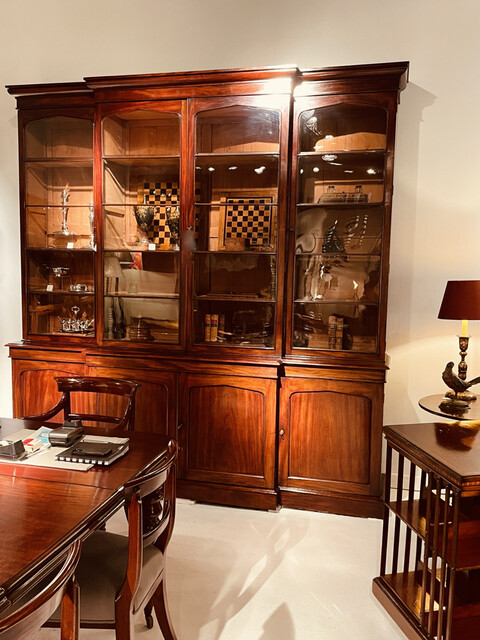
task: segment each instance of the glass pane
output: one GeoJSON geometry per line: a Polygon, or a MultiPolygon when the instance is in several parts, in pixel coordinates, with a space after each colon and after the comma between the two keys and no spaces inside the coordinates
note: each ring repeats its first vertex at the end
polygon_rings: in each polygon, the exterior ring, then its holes
{"type": "Polygon", "coordinates": [[[280,113],[275,110],[236,105],[231,107],[208,110],[197,115],[196,122],[196,153],[218,153],[279,152],[280,113]]]}
{"type": "Polygon", "coordinates": [[[70,335],[77,337],[90,337],[94,335],[94,298],[92,293],[67,294],[61,291],[52,292],[36,293],[28,293],[28,333],[70,335]]]}
{"type": "Polygon", "coordinates": [[[385,159],[383,153],[365,153],[331,154],[300,156],[298,165],[299,169],[297,201],[305,203],[318,203],[341,204],[349,203],[382,202],[384,194],[384,167],[385,159]]]}
{"type": "Polygon", "coordinates": [[[42,162],[30,163],[26,164],[26,205],[64,206],[65,198],[64,190],[68,191],[66,205],[70,207],[79,205],[88,206],[93,200],[93,169],[91,163],[64,163],[60,165],[51,160],[42,162]]]}
{"type": "Polygon", "coordinates": [[[294,321],[293,346],[298,348],[344,350],[368,353],[374,353],[377,349],[378,315],[378,306],[374,304],[333,304],[294,302],[294,321]]]}
{"type": "Polygon", "coordinates": [[[147,110],[135,110],[116,114],[105,118],[103,122],[103,152],[105,156],[178,155],[180,151],[180,118],[178,114],[170,113],[163,113],[147,110]]]}
{"type": "Polygon", "coordinates": [[[335,254],[339,255],[354,254],[379,254],[381,249],[381,242],[383,226],[383,207],[364,207],[360,206],[338,207],[299,207],[297,211],[296,242],[296,252],[307,254],[335,254]]]}
{"type": "Polygon", "coordinates": [[[335,301],[356,303],[377,302],[379,297],[380,261],[379,256],[371,257],[321,254],[323,255],[297,256],[296,267],[295,296],[296,300],[315,300],[325,302],[335,301]]]}
{"type": "Polygon", "coordinates": [[[148,204],[160,203],[175,204],[179,202],[179,159],[151,161],[147,164],[143,161],[137,161],[130,159],[121,160],[117,159],[114,161],[110,160],[104,163],[104,203],[141,205],[146,198],[148,204]]]}
{"type": "Polygon", "coordinates": [[[195,198],[197,202],[219,202],[222,197],[269,197],[273,203],[277,201],[278,172],[278,156],[258,155],[260,156],[238,156],[196,157],[196,193],[195,198]]]}
{"type": "Polygon", "coordinates": [[[107,251],[104,256],[105,320],[105,338],[147,342],[155,341],[169,343],[178,343],[179,337],[179,254],[171,252],[145,252],[133,251],[113,252],[107,251]]]}
{"type": "Polygon", "coordinates": [[[27,247],[46,248],[67,247],[67,245],[77,248],[94,248],[95,244],[93,224],[93,206],[83,207],[78,206],[70,207],[52,206],[54,207],[26,206],[26,231],[27,247]]]}
{"type": "Polygon", "coordinates": [[[51,117],[27,123],[24,130],[25,150],[26,159],[57,158],[93,158],[93,123],[88,120],[61,116],[63,117],[51,117]]]}
{"type": "Polygon", "coordinates": [[[196,343],[212,343],[273,348],[273,340],[276,285],[276,258],[272,255],[237,254],[229,252],[224,254],[216,253],[196,254],[194,262],[194,287],[195,303],[194,326],[196,343]]]}
{"type": "Polygon", "coordinates": [[[168,205],[153,206],[147,205],[129,206],[109,205],[104,207],[104,249],[123,249],[141,251],[179,251],[179,205],[168,205]]]}
{"type": "Polygon", "coordinates": [[[49,291],[58,293],[74,292],[78,291],[82,293],[88,292],[93,295],[94,288],[93,273],[93,255],[92,251],[72,250],[55,250],[29,249],[27,256],[27,284],[29,291],[42,292],[49,291]]]}
{"type": "Polygon", "coordinates": [[[299,146],[300,152],[315,151],[319,152],[382,149],[386,149],[387,114],[386,110],[381,108],[350,105],[334,105],[301,112],[299,120],[300,142],[299,146]]]}
{"type": "Polygon", "coordinates": [[[221,204],[209,206],[196,206],[195,214],[196,248],[201,251],[240,251],[275,252],[276,248],[277,220],[277,206],[272,204],[270,198],[224,198],[221,204]]]}
{"type": "Polygon", "coordinates": [[[211,300],[248,300],[252,302],[275,299],[276,270],[276,259],[274,255],[237,254],[206,253],[195,255],[194,266],[194,290],[196,298],[203,298],[211,300]]]}
{"type": "Polygon", "coordinates": [[[110,295],[114,294],[125,297],[130,296],[148,298],[168,298],[177,299],[179,295],[179,254],[171,252],[157,252],[117,251],[113,252],[107,251],[104,255],[105,294],[110,295]]]}
{"type": "Polygon", "coordinates": [[[197,300],[194,309],[194,344],[215,344],[241,347],[268,348],[273,348],[273,339],[275,319],[275,303],[259,302],[253,304],[230,300],[197,300]]]}
{"type": "Polygon", "coordinates": [[[142,343],[155,342],[173,344],[179,344],[179,312],[178,301],[166,298],[162,300],[138,297],[105,296],[105,339],[123,340],[142,343]]]}

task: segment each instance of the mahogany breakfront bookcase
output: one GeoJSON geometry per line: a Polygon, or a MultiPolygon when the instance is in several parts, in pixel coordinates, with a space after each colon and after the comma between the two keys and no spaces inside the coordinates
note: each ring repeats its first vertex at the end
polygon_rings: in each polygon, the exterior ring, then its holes
{"type": "Polygon", "coordinates": [[[167,433],[180,441],[178,495],[204,501],[269,509],[283,506],[381,517],[381,442],[388,265],[396,110],[400,92],[407,82],[408,62],[302,71],[287,67],[90,78],[78,83],[8,86],[9,93],[16,96],[19,116],[23,310],[23,340],[11,345],[15,417],[41,412],[56,401],[55,375],[80,374],[132,379],[142,384],[137,397],[136,423],[144,429],[167,433]]]}

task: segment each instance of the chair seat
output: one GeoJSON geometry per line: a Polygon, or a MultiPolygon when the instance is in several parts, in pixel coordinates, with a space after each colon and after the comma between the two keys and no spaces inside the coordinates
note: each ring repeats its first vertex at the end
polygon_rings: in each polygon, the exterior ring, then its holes
{"type": "MultiPolygon", "coordinates": [[[[86,626],[97,623],[115,623],[115,597],[124,582],[128,559],[128,537],[108,532],[98,531],[89,536],[83,543],[81,557],[76,572],[76,577],[80,587],[80,617],[82,624],[86,626]]],[[[152,544],[144,548],[142,576],[135,600],[134,610],[140,608],[145,598],[147,591],[155,580],[161,575],[165,565],[164,556],[160,550],[152,544]]],[[[60,621],[60,608],[52,616],[51,621],[60,621]]]]}

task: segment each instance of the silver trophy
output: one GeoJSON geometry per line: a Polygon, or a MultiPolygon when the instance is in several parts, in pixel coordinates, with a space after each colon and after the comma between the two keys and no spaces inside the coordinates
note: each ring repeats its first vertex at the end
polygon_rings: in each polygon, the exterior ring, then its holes
{"type": "Polygon", "coordinates": [[[89,214],[90,236],[90,246],[95,252],[96,248],[95,242],[94,227],[94,205],[92,201],[89,205],[89,214]]]}
{"type": "Polygon", "coordinates": [[[68,185],[62,191],[62,228],[54,233],[55,236],[70,237],[75,236],[74,232],[69,231],[67,227],[68,208],[67,205],[69,194],[68,185]]]}

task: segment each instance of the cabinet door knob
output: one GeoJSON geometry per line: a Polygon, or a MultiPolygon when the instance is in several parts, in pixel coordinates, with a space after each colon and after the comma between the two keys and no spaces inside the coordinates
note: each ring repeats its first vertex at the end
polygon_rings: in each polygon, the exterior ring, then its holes
{"type": "Polygon", "coordinates": [[[279,432],[280,437],[283,439],[284,439],[285,432],[282,428],[279,432]]]}

